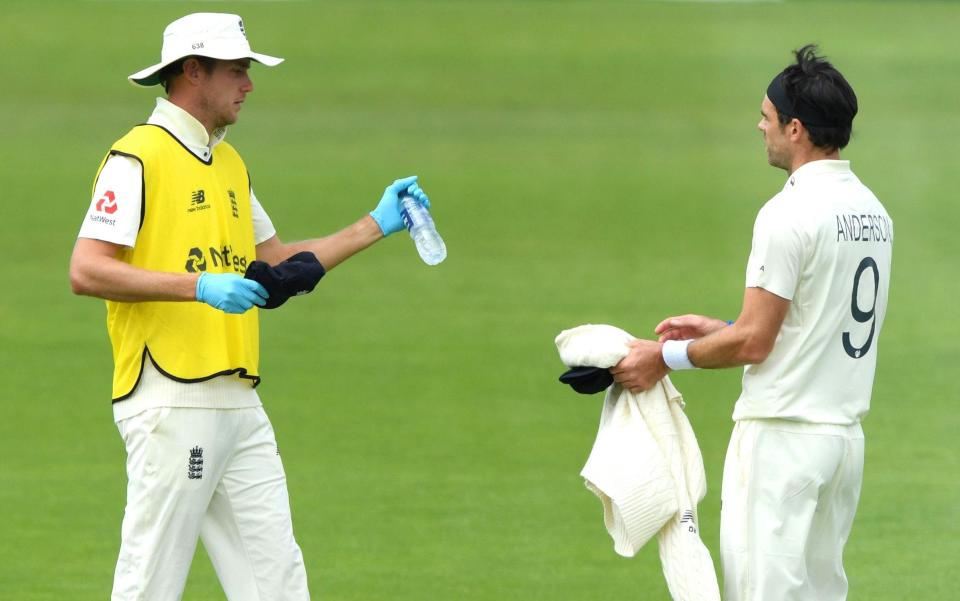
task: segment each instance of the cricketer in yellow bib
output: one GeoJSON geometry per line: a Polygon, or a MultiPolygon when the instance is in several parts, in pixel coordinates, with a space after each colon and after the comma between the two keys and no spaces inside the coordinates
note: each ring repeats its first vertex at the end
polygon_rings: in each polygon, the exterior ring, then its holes
{"type": "Polygon", "coordinates": [[[73,293],[107,300],[107,325],[115,361],[111,410],[126,451],[126,501],[111,597],[113,601],[181,599],[198,542],[202,539],[227,599],[310,600],[304,557],[294,535],[286,477],[274,432],[258,393],[258,307],[278,306],[287,290],[273,280],[264,283],[243,277],[248,266],[258,261],[280,279],[280,266],[305,252],[327,271],[390,235],[404,230],[401,195],[428,209],[431,203],[413,175],[388,184],[373,210],[331,234],[284,243],[252,188],[243,161],[224,138],[254,89],[249,67],[279,65],[284,59],[252,51],[243,20],[236,14],[201,12],[183,16],[165,27],[159,62],[128,76],[130,83],[147,88],[161,84],[166,97],[159,97],[146,125],[137,126],[115,143],[101,166],[70,260],[70,283],[73,293]]]}
{"type": "MultiPolygon", "coordinates": [[[[256,258],[247,170],[238,153],[225,141],[214,146],[209,164],[199,159],[163,128],[151,125],[137,126],[113,145],[110,153],[136,157],[143,166],[145,187],[141,226],[135,248],[125,248],[118,258],[134,266],[155,271],[178,272],[244,273],[248,264],[256,258]],[[164,203],[163,210],[152,210],[164,203]]],[[[258,311],[253,310],[240,314],[229,314],[202,303],[140,302],[107,302],[107,325],[114,356],[113,401],[130,396],[139,379],[148,353],[161,372],[179,381],[200,381],[232,372],[250,380],[254,386],[259,382],[259,348],[258,311]],[[182,337],[184,331],[191,332],[191,337],[182,337]]]]}

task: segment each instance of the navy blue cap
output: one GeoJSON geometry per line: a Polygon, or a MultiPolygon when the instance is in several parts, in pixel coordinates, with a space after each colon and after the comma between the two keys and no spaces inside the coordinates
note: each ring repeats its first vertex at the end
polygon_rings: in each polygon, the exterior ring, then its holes
{"type": "Polygon", "coordinates": [[[571,368],[559,377],[559,381],[569,385],[577,392],[583,394],[592,394],[606,390],[614,381],[613,376],[607,368],[594,367],[590,366],[578,366],[571,368]]]}
{"type": "Polygon", "coordinates": [[[278,307],[285,303],[288,298],[310,293],[326,272],[324,268],[313,253],[304,251],[292,256],[275,266],[271,266],[266,262],[254,260],[248,267],[244,277],[258,282],[268,291],[269,297],[265,305],[259,308],[270,309],[278,307]]]}

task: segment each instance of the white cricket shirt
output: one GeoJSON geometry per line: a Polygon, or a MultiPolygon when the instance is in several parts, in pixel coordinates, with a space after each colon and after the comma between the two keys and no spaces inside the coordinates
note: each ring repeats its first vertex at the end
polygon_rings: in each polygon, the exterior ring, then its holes
{"type": "Polygon", "coordinates": [[[793,172],[782,191],[766,203],[757,216],[746,274],[746,287],[760,287],[791,302],[771,354],[762,364],[745,366],[742,393],[734,408],[734,419],[777,418],[817,423],[856,424],[869,410],[878,350],[878,341],[887,306],[894,224],[879,200],[851,171],[847,160],[809,162],[793,172]]]}
{"type": "MultiPolygon", "coordinates": [[[[136,159],[120,155],[109,157],[98,177],[89,209],[81,227],[78,237],[96,239],[134,248],[141,221],[142,199],[143,192],[142,166],[136,159]]],[[[163,98],[157,98],[156,107],[146,123],[163,127],[175,137],[191,152],[203,161],[209,161],[214,146],[224,139],[227,128],[219,128],[210,136],[199,121],[178,106],[163,98]]],[[[251,188],[250,193],[252,219],[254,227],[254,239],[256,244],[262,243],[276,234],[275,228],[251,188]]]]}

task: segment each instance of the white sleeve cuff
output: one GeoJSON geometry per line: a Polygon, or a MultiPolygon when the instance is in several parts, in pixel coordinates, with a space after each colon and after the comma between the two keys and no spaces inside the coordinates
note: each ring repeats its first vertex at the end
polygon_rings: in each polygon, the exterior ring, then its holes
{"type": "Polygon", "coordinates": [[[255,244],[259,244],[267,240],[276,235],[276,230],[271,220],[257,198],[251,186],[250,192],[251,212],[254,230],[254,238],[255,244]]]}
{"type": "Polygon", "coordinates": [[[687,348],[694,340],[687,340],[680,341],[672,340],[668,340],[662,344],[662,356],[664,361],[669,368],[673,370],[692,369],[697,369],[688,358],[687,348]]]}

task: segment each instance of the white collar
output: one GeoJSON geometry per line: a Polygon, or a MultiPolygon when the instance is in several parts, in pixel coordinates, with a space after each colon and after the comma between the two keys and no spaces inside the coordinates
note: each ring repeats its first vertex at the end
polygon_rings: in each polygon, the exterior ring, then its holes
{"type": "Polygon", "coordinates": [[[184,109],[164,98],[158,96],[155,109],[147,121],[148,124],[161,126],[166,129],[194,154],[203,161],[209,161],[213,147],[224,139],[226,132],[226,128],[222,127],[215,130],[212,135],[208,135],[204,126],[194,117],[184,109]]]}
{"type": "Polygon", "coordinates": [[[797,182],[823,174],[851,174],[850,160],[828,160],[824,159],[805,163],[795,170],[788,178],[787,182],[784,187],[785,190],[795,186],[797,182]]]}

